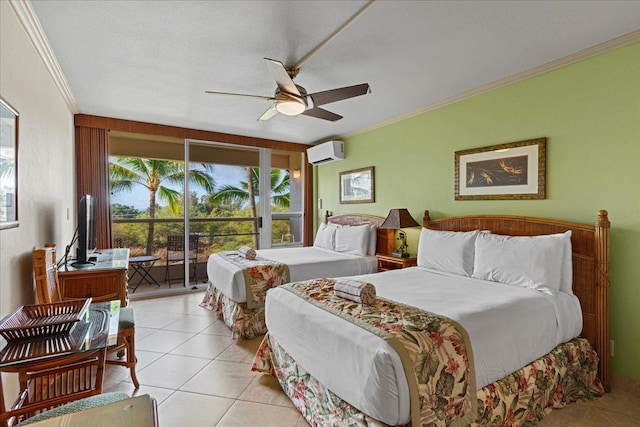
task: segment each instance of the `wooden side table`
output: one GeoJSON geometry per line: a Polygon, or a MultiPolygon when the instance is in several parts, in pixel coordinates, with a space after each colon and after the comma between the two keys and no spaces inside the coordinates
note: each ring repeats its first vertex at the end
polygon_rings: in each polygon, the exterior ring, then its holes
{"type": "Polygon", "coordinates": [[[381,254],[376,254],[378,265],[378,272],[404,268],[417,265],[417,257],[413,257],[399,258],[381,254]]]}
{"type": "Polygon", "coordinates": [[[129,265],[133,268],[133,272],[129,280],[131,284],[135,276],[139,275],[139,280],[134,286],[131,292],[134,293],[143,281],[149,284],[154,284],[160,287],[161,285],[157,281],[150,273],[152,266],[161,258],[156,256],[140,256],[136,257],[129,258],[129,265]]]}
{"type": "Polygon", "coordinates": [[[69,333],[46,335],[37,338],[11,341],[0,345],[0,426],[5,427],[21,416],[31,416],[36,412],[87,397],[102,394],[105,359],[108,347],[116,344],[118,334],[119,312],[120,302],[117,300],[112,302],[92,304],[89,309],[89,316],[78,322],[69,333]],[[18,375],[19,395],[10,408],[6,408],[1,372],[13,373],[18,375]]]}

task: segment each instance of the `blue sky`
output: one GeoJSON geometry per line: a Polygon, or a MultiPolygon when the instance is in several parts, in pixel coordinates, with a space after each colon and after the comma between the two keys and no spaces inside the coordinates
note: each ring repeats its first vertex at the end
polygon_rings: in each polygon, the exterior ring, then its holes
{"type": "MultiPolygon", "coordinates": [[[[140,185],[138,185],[130,191],[125,191],[111,195],[111,203],[132,206],[139,210],[146,210],[149,206],[149,195],[148,190],[140,185]]],[[[231,185],[238,186],[241,181],[246,181],[246,173],[244,167],[224,165],[215,165],[215,171],[214,176],[217,188],[224,185],[231,185]]],[[[189,191],[196,191],[197,195],[205,194],[201,189],[191,186],[189,191]]],[[[163,204],[158,199],[156,203],[163,204]]]]}

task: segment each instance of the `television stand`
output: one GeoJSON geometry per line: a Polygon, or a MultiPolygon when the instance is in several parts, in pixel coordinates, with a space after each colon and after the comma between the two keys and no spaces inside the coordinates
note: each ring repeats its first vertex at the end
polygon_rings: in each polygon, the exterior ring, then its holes
{"type": "Polygon", "coordinates": [[[117,248],[115,249],[103,249],[93,253],[97,255],[96,263],[90,264],[82,264],[77,267],[72,264],[66,264],[58,271],[58,280],[62,300],[92,297],[94,302],[104,302],[114,300],[120,300],[122,308],[128,305],[127,275],[129,260],[129,248],[117,248]]]}

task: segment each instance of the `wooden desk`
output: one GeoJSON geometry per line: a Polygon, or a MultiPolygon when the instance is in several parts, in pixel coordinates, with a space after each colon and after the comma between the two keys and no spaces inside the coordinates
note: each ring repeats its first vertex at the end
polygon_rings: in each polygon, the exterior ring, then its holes
{"type": "Polygon", "coordinates": [[[72,267],[70,263],[61,266],[58,272],[58,284],[62,299],[92,298],[94,302],[105,302],[113,300],[120,300],[122,308],[128,305],[127,275],[129,259],[129,248],[124,248],[97,250],[94,255],[98,257],[95,264],[80,268],[72,267]]]}

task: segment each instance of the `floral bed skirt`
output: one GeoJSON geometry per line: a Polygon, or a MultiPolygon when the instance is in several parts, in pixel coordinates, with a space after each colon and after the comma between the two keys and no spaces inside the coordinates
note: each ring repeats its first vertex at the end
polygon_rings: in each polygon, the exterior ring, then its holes
{"type": "Polygon", "coordinates": [[[207,290],[200,306],[215,312],[225,323],[232,330],[232,338],[237,339],[252,339],[267,332],[264,306],[253,309],[248,309],[246,303],[239,303],[232,300],[220,292],[213,284],[209,283],[207,290]]]}
{"type": "MultiPolygon", "coordinates": [[[[604,390],[597,377],[598,356],[586,339],[578,338],[558,346],[547,355],[506,377],[478,391],[478,415],[474,426],[515,426],[532,425],[556,408],[564,407],[568,403],[584,400],[590,400],[602,395],[604,390]]],[[[252,370],[270,374],[277,378],[281,386],[298,410],[312,426],[384,426],[385,424],[369,417],[341,399],[321,384],[301,367],[296,362],[279,344],[274,338],[267,334],[257,352],[252,370]]]]}

